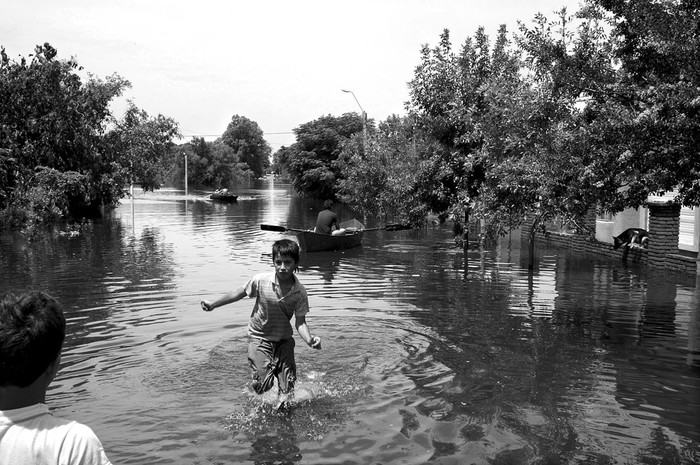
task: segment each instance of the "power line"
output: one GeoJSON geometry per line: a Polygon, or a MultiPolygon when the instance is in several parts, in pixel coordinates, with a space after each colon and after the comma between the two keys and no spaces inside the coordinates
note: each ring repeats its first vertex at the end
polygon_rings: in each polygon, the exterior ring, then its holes
{"type": "MultiPolygon", "coordinates": [[[[223,134],[200,134],[194,133],[196,134],[188,134],[185,136],[190,137],[218,137],[222,135],[223,134]]],[[[284,132],[264,132],[263,135],[281,135],[294,134],[294,132],[292,131],[286,131],[284,132]]],[[[189,130],[183,129],[183,131],[187,131],[189,130]]]]}
{"type": "Polygon", "coordinates": [[[222,135],[220,134],[189,134],[185,135],[182,136],[186,137],[219,137],[222,135]]]}

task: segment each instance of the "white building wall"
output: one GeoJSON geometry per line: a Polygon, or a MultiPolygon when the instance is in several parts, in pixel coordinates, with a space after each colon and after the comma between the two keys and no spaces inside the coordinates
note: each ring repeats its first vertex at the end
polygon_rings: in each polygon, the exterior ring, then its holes
{"type": "Polygon", "coordinates": [[[647,229],[648,219],[646,208],[641,208],[637,209],[628,209],[616,215],[611,215],[599,216],[596,220],[596,239],[601,242],[613,244],[613,237],[618,235],[629,228],[640,228],[647,229]]]}

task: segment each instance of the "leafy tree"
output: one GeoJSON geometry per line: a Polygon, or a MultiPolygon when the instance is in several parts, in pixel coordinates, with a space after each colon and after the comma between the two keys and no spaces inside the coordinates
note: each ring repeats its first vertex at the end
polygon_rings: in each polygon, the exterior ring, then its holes
{"type": "Polygon", "coordinates": [[[180,185],[184,185],[185,167],[185,156],[187,159],[187,171],[188,181],[194,181],[195,184],[207,185],[206,172],[207,168],[211,161],[211,143],[207,142],[204,138],[193,137],[190,142],[174,147],[171,153],[171,157],[175,160],[170,162],[175,168],[171,177],[174,184],[180,185]]]}
{"type": "Polygon", "coordinates": [[[24,197],[28,219],[32,220],[31,224],[44,221],[57,220],[69,214],[71,208],[78,204],[85,204],[89,202],[88,183],[85,175],[74,171],[62,172],[54,169],[38,166],[24,197]]]}
{"type": "Polygon", "coordinates": [[[131,84],[115,74],[103,81],[89,75],[85,82],[79,75],[80,67],[75,60],[58,60],[56,50],[48,44],[37,46],[31,59],[10,60],[3,47],[0,51],[0,129],[0,212],[3,226],[15,226],[28,221],[34,224],[70,214],[82,214],[101,205],[112,206],[126,193],[125,187],[133,180],[141,181],[145,189],[157,188],[160,184],[163,159],[169,151],[172,139],[177,133],[177,125],[169,118],[160,116],[152,118],[131,104],[122,120],[116,121],[110,113],[109,103],[131,84]]]}
{"type": "Polygon", "coordinates": [[[344,144],[338,163],[344,176],[338,183],[339,200],[365,215],[377,215],[388,221],[404,221],[419,223],[426,214],[424,206],[416,196],[414,186],[417,181],[415,168],[419,162],[418,147],[423,147],[424,141],[417,133],[414,118],[394,115],[380,123],[377,130],[369,138],[368,144],[365,146],[362,134],[358,133],[351,136],[344,144]]]}
{"type": "MultiPolygon", "coordinates": [[[[335,198],[338,181],[344,177],[337,161],[342,149],[343,143],[355,133],[362,133],[363,127],[362,117],[355,113],[347,113],[339,117],[328,115],[301,125],[293,130],[297,141],[283,153],[285,159],[278,158],[281,170],[288,173],[293,186],[299,194],[317,198],[335,198]]],[[[371,127],[371,121],[367,124],[371,127]]]]}
{"type": "Polygon", "coordinates": [[[241,179],[245,173],[250,173],[251,171],[247,169],[247,164],[239,161],[236,153],[228,145],[219,143],[211,143],[210,150],[211,159],[206,171],[204,180],[206,184],[216,187],[223,187],[228,186],[241,179]]]}
{"type": "Polygon", "coordinates": [[[519,225],[527,218],[534,218],[536,226],[557,217],[576,223],[595,205],[600,189],[595,179],[596,171],[591,169],[596,151],[586,141],[590,142],[578,104],[586,97],[591,83],[603,84],[614,79],[614,70],[609,47],[603,31],[594,20],[588,19],[573,27],[565,10],[561,10],[553,22],[538,14],[532,28],[522,25],[515,50],[507,38],[505,27],[500,28],[493,50],[482,29],[466,41],[459,54],[452,53],[447,31],[442,35],[439,47],[423,49],[423,63],[416,70],[416,78],[411,82],[412,104],[440,147],[424,159],[418,186],[431,208],[438,212],[451,212],[458,220],[469,215],[486,221],[488,235],[501,234],[519,225]]]}
{"type": "Polygon", "coordinates": [[[153,190],[159,187],[163,183],[164,164],[173,145],[172,139],[179,134],[176,123],[170,118],[160,115],[152,118],[143,110],[130,103],[123,118],[116,125],[105,137],[106,146],[110,148],[105,152],[111,155],[114,162],[121,167],[120,173],[121,177],[116,184],[122,185],[126,182],[139,182],[144,191],[153,190]]]}
{"type": "Polygon", "coordinates": [[[263,133],[258,124],[243,116],[234,115],[231,120],[221,138],[222,142],[232,148],[241,163],[245,163],[254,173],[257,178],[263,176],[270,165],[269,159],[271,151],[270,147],[263,137],[263,133]]]}
{"type": "Polygon", "coordinates": [[[105,125],[110,114],[108,106],[111,100],[120,95],[130,84],[115,74],[103,82],[91,76],[87,83],[83,83],[77,72],[83,69],[73,60],[56,60],[57,51],[47,43],[37,47],[30,63],[24,57],[18,62],[10,60],[2,47],[0,51],[0,98],[3,103],[0,115],[0,146],[8,150],[21,166],[33,167],[37,165],[50,166],[61,171],[80,168],[91,163],[99,136],[104,133],[105,125]]]}
{"type": "Polygon", "coordinates": [[[273,173],[284,177],[289,179],[289,174],[285,171],[285,167],[287,166],[289,158],[291,152],[289,147],[283,146],[273,154],[272,171],[273,173]]]}
{"type": "MultiPolygon", "coordinates": [[[[448,30],[443,31],[439,45],[431,49],[426,44],[421,51],[421,63],[415,70],[414,78],[409,84],[411,98],[410,107],[417,115],[422,128],[438,144],[429,147],[421,162],[416,190],[429,208],[444,217],[450,214],[457,220],[456,230],[460,232],[468,221],[469,213],[480,207],[481,215],[490,208],[484,201],[498,196],[484,196],[485,189],[495,189],[500,166],[507,164],[508,157],[516,155],[518,143],[507,137],[502,124],[511,114],[509,103],[527,100],[522,94],[517,57],[507,49],[506,29],[502,26],[493,52],[488,37],[480,27],[473,38],[467,38],[459,53],[453,52],[448,30]]],[[[517,130],[521,126],[516,117],[508,124],[517,130]]]]}
{"type": "Polygon", "coordinates": [[[596,157],[590,168],[600,187],[598,196],[604,209],[614,212],[644,204],[648,195],[678,189],[677,201],[688,206],[700,205],[700,159],[697,148],[700,140],[700,8],[700,2],[692,0],[647,2],[643,1],[589,0],[582,12],[582,17],[606,22],[611,28],[610,42],[614,56],[618,60],[613,81],[589,81],[591,100],[584,113],[587,125],[585,143],[595,151],[596,157]]]}
{"type": "Polygon", "coordinates": [[[595,21],[585,20],[574,24],[566,9],[561,9],[553,21],[540,14],[535,17],[532,28],[521,23],[517,42],[524,54],[524,72],[527,98],[518,107],[522,116],[520,124],[525,131],[509,131],[512,137],[520,142],[523,156],[511,166],[521,168],[515,172],[507,166],[503,167],[504,180],[517,188],[510,191],[516,197],[507,196],[512,200],[526,194],[527,201],[510,202],[522,216],[532,216],[536,227],[556,218],[580,228],[585,224],[580,220],[596,205],[599,192],[591,167],[596,153],[585,141],[587,137],[580,104],[589,100],[588,92],[592,82],[601,84],[613,80],[614,70],[609,46],[604,32],[595,21]]]}
{"type": "MultiPolygon", "coordinates": [[[[36,47],[31,59],[22,58],[18,61],[11,60],[2,47],[0,51],[0,164],[0,211],[4,211],[5,225],[27,221],[27,212],[51,211],[65,213],[65,199],[86,204],[102,203],[101,191],[91,184],[102,175],[94,171],[96,166],[106,167],[100,160],[103,148],[102,141],[110,117],[109,102],[131,84],[115,74],[102,81],[90,75],[85,83],[77,74],[82,69],[75,60],[58,60],[56,50],[47,43],[36,47]],[[46,181],[46,174],[51,172],[52,186],[43,192],[46,208],[40,208],[37,203],[41,201],[41,196],[31,194],[39,182],[46,181]],[[79,190],[82,195],[75,195],[77,183],[85,183],[79,190]]],[[[42,221],[41,215],[34,215],[32,221],[42,221]]],[[[53,215],[45,215],[49,220],[53,215]]]]}
{"type": "Polygon", "coordinates": [[[521,26],[522,37],[519,44],[527,54],[534,97],[533,141],[538,152],[539,163],[546,174],[539,183],[538,208],[541,218],[550,218],[557,214],[567,219],[575,220],[597,205],[599,209],[615,213],[629,207],[638,207],[645,203],[649,195],[679,189],[678,201],[687,205],[697,205],[699,201],[700,158],[697,154],[697,143],[700,138],[700,68],[697,58],[700,54],[697,20],[700,6],[697,2],[646,2],[590,1],[579,15],[579,27],[574,31],[564,9],[554,22],[538,16],[532,29],[521,26]],[[608,23],[609,35],[602,25],[608,23]]]}
{"type": "Polygon", "coordinates": [[[171,151],[170,160],[171,170],[169,178],[171,182],[178,184],[184,183],[184,158],[187,157],[188,167],[188,180],[195,185],[212,188],[232,187],[247,176],[255,176],[245,163],[239,162],[236,152],[229,146],[218,140],[214,142],[208,142],[201,138],[193,138],[190,142],[174,147],[171,151]]]}

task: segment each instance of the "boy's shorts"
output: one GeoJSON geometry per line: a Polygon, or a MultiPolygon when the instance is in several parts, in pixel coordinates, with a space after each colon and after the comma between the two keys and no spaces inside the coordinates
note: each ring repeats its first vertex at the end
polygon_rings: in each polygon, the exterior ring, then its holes
{"type": "Polygon", "coordinates": [[[252,387],[257,394],[261,394],[273,388],[275,378],[277,378],[280,393],[288,393],[293,389],[296,378],[296,366],[294,356],[295,339],[291,338],[275,342],[249,336],[248,357],[252,373],[253,382],[252,387]]]}

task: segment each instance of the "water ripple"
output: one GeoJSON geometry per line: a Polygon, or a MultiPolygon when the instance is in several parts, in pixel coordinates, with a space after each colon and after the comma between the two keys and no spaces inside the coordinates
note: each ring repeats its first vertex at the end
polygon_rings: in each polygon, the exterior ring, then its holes
{"type": "MultiPolygon", "coordinates": [[[[374,463],[397,464],[450,463],[699,463],[700,367],[697,303],[700,299],[695,281],[602,259],[542,248],[529,269],[527,256],[513,239],[494,250],[467,252],[455,248],[449,227],[365,234],[363,246],[346,251],[302,254],[298,276],[308,290],[311,310],[307,319],[313,334],[323,337],[323,350],[312,350],[297,338],[298,394],[291,412],[273,412],[274,396],[254,397],[249,388],[246,329],[253,302],[246,299],[208,313],[198,303],[237,288],[255,273],[271,271],[270,245],[276,239],[295,236],[260,230],[260,223],[307,227],[313,223],[318,203],[294,197],[287,187],[270,181],[242,190],[237,204],[221,205],[209,201],[204,192],[184,193],[175,189],[138,195],[133,205],[125,203],[110,216],[93,222],[90,232],[70,239],[48,236],[29,245],[18,235],[2,235],[0,279],[10,289],[42,288],[58,296],[66,310],[68,329],[61,369],[48,394],[54,412],[89,424],[102,440],[113,463],[374,463]]],[[[340,209],[343,221],[353,213],[340,209]]]]}

